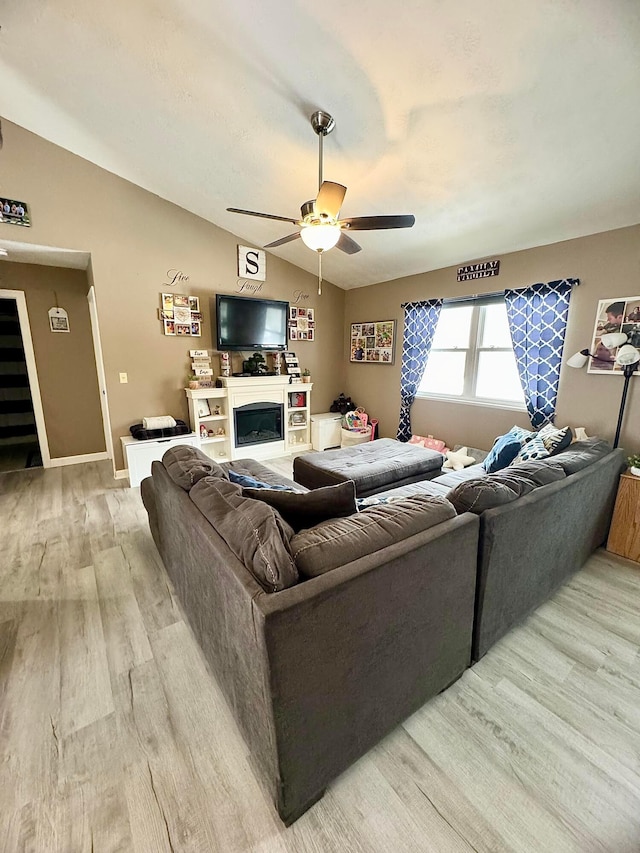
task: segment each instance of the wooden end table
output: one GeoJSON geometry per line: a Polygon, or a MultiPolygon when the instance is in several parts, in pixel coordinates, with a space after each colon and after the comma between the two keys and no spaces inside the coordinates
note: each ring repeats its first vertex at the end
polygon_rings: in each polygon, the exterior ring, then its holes
{"type": "Polygon", "coordinates": [[[621,474],[611,526],[606,546],[607,550],[618,555],[634,561],[640,563],[640,478],[628,473],[621,474]]]}

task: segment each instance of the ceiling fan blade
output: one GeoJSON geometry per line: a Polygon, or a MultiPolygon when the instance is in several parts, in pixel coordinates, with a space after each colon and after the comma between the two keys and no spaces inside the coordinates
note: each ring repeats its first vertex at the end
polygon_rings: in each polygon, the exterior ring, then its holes
{"type": "Polygon", "coordinates": [[[328,181],[323,181],[317,196],[314,207],[316,215],[325,215],[332,219],[337,218],[346,193],[346,187],[336,183],[328,181]]]}
{"type": "Polygon", "coordinates": [[[232,208],[227,208],[227,211],[236,213],[246,215],[275,220],[293,223],[294,224],[298,224],[299,220],[280,216],[247,210],[232,208]]]}
{"type": "Polygon", "coordinates": [[[342,232],[336,244],[336,248],[350,255],[354,254],[361,251],[361,247],[351,238],[346,233],[342,232]]]}
{"type": "Polygon", "coordinates": [[[415,223],[415,216],[411,215],[383,215],[379,216],[356,217],[340,220],[339,225],[349,230],[378,230],[404,228],[412,227],[415,223]]]}
{"type": "Polygon", "coordinates": [[[296,232],[272,242],[264,246],[264,248],[272,248],[277,247],[297,239],[300,237],[300,232],[296,232]]]}

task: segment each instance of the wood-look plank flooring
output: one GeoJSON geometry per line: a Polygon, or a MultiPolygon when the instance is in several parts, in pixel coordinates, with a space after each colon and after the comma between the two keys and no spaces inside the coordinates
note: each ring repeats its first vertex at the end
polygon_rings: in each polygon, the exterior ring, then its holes
{"type": "MultiPolygon", "coordinates": [[[[0,476],[0,516],[2,531],[0,602],[0,851],[96,851],[192,851],[305,853],[387,851],[562,853],[638,853],[640,842],[640,567],[600,552],[571,581],[446,692],[432,700],[330,786],[324,798],[288,830],[283,827],[250,768],[246,748],[184,618],[150,536],[139,491],[112,479],[109,462],[45,470],[33,469],[0,476]]],[[[273,462],[273,467],[290,476],[290,459],[273,462]]]]}

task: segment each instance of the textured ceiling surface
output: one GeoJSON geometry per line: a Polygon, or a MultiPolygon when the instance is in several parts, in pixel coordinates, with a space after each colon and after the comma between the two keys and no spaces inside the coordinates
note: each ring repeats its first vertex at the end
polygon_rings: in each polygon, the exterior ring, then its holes
{"type": "MultiPolygon", "coordinates": [[[[227,205],[297,217],[302,203],[317,192],[317,139],[307,119],[318,106],[333,114],[338,125],[325,144],[325,178],[348,185],[343,216],[414,212],[417,223],[412,230],[354,233],[364,250],[355,257],[329,251],[324,260],[324,276],[342,287],[349,288],[640,222],[640,3],[636,0],[486,0],[404,0],[400,3],[291,0],[262,3],[257,0],[146,0],[106,3],[84,0],[0,0],[0,115],[260,246],[290,232],[291,226],[226,213],[227,205]]],[[[304,269],[316,271],[316,257],[299,241],[273,251],[304,269]]]]}

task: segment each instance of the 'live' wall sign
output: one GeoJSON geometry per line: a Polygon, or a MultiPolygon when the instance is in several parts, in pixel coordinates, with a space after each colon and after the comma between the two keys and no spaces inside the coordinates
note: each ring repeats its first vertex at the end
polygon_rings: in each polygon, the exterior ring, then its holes
{"type": "Polygon", "coordinates": [[[462,266],[457,269],[457,281],[459,282],[495,276],[499,275],[500,260],[492,260],[483,262],[475,263],[462,266]]]}

